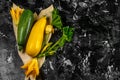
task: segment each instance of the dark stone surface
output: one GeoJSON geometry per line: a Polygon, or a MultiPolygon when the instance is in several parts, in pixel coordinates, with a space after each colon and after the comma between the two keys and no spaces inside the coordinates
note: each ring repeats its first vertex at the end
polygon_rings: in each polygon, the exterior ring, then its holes
{"type": "Polygon", "coordinates": [[[17,53],[16,47],[16,43],[12,27],[12,24],[10,14],[9,12],[10,4],[8,1],[1,0],[3,1],[0,1],[0,80],[23,80],[24,78],[23,72],[20,68],[20,67],[22,64],[22,62],[17,53]]]}
{"type": "MultiPolygon", "coordinates": [[[[58,50],[56,54],[53,56],[47,57],[47,58],[41,70],[43,80],[119,80],[120,74],[120,22],[120,7],[119,5],[120,1],[118,0],[13,0],[9,0],[3,1],[5,0],[0,0],[0,80],[23,80],[24,77],[23,72],[20,68],[22,64],[22,62],[19,57],[17,53],[16,46],[15,38],[13,32],[10,14],[9,12],[12,1],[13,2],[22,7],[30,9],[33,11],[39,12],[42,9],[47,7],[52,4],[57,8],[58,8],[60,14],[62,18],[63,23],[66,27],[66,25],[74,26],[75,28],[74,36],[73,37],[73,41],[70,43],[66,43],[64,47],[58,50]]],[[[54,36],[61,36],[59,34],[54,34],[53,40],[59,39],[58,38],[54,36]]]]}

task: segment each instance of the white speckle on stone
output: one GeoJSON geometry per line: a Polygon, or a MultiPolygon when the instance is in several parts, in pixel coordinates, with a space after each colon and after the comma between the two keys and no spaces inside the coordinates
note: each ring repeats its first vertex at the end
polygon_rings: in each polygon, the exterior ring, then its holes
{"type": "Polygon", "coordinates": [[[76,8],[77,7],[77,3],[73,2],[73,7],[76,8]]]}
{"type": "Polygon", "coordinates": [[[7,36],[1,32],[0,33],[0,37],[8,38],[7,37],[7,36]]]}
{"type": "Polygon", "coordinates": [[[89,58],[91,55],[92,51],[89,51],[88,56],[89,58]]]}
{"type": "Polygon", "coordinates": [[[79,19],[77,15],[75,13],[73,16],[73,20],[78,20],[79,19]]]}
{"type": "Polygon", "coordinates": [[[68,60],[70,59],[66,60],[65,59],[64,64],[72,66],[72,64],[70,60],[68,60]]]}
{"type": "Polygon", "coordinates": [[[49,61],[50,67],[53,71],[54,69],[52,65],[52,63],[53,62],[49,61]]]}
{"type": "Polygon", "coordinates": [[[108,13],[110,11],[106,10],[101,10],[105,13],[108,13]]]}
{"type": "Polygon", "coordinates": [[[67,58],[63,57],[63,61],[67,58]]]}
{"type": "Polygon", "coordinates": [[[108,67],[108,71],[111,72],[112,72],[113,65],[109,66],[108,67]]]}
{"type": "Polygon", "coordinates": [[[82,7],[87,7],[87,4],[83,2],[81,2],[78,4],[82,7]]]}
{"type": "Polygon", "coordinates": [[[12,52],[8,58],[7,57],[7,62],[10,63],[11,63],[13,59],[12,54],[12,52]]]}
{"type": "Polygon", "coordinates": [[[81,56],[80,52],[78,55],[79,56],[81,56]]]}
{"type": "Polygon", "coordinates": [[[85,32],[83,36],[86,37],[87,35],[85,32]]]}

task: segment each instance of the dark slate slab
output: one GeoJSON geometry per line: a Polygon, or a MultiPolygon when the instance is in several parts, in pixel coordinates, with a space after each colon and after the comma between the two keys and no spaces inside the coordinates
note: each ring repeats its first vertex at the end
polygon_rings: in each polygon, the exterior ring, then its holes
{"type": "MultiPolygon", "coordinates": [[[[37,13],[42,9],[47,7],[52,4],[58,9],[62,19],[64,26],[68,25],[76,27],[75,28],[75,33],[74,31],[73,41],[70,43],[66,43],[64,47],[58,50],[56,54],[52,56],[47,57],[45,62],[41,70],[43,80],[119,80],[120,74],[120,22],[120,7],[119,5],[120,1],[118,0],[5,0],[1,0],[0,3],[0,80],[23,80],[24,77],[23,72],[20,68],[22,64],[22,62],[17,54],[15,37],[14,36],[12,27],[11,18],[9,12],[10,7],[12,2],[16,3],[18,5],[27,9],[31,9],[34,13],[35,10],[37,13]]],[[[52,40],[50,41],[54,41],[59,38],[60,34],[56,33],[55,33],[52,40]]]]}

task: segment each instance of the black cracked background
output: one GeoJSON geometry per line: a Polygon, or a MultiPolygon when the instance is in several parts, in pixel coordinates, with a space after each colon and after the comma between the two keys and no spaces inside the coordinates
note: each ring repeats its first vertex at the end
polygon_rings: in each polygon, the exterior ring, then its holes
{"type": "MultiPolygon", "coordinates": [[[[75,30],[72,42],[68,43],[66,43],[64,47],[58,50],[54,56],[48,56],[43,66],[40,71],[43,80],[120,80],[120,22],[120,5],[119,7],[120,0],[0,0],[0,80],[23,80],[24,78],[24,71],[19,67],[23,64],[17,53],[15,37],[13,32],[12,23],[11,17],[9,11],[11,6],[13,2],[18,5],[27,9],[31,9],[34,13],[35,10],[38,14],[42,9],[49,7],[48,6],[52,4],[59,10],[59,13],[62,19],[62,21],[65,26],[70,25],[68,26],[72,26],[76,29],[75,30]]],[[[60,36],[60,34],[56,32],[53,36],[53,40],[57,40],[60,36]]],[[[36,79],[39,80],[39,77],[36,79]]]]}

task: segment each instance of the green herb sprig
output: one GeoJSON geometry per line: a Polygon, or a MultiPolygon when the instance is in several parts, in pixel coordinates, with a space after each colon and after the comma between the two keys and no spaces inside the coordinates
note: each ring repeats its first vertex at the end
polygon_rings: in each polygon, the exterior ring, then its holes
{"type": "Polygon", "coordinates": [[[58,39],[59,40],[54,43],[54,44],[51,42],[46,45],[48,45],[45,51],[40,53],[37,57],[39,58],[40,57],[52,55],[60,48],[63,47],[66,42],[70,42],[72,39],[73,34],[74,30],[74,28],[68,26],[64,27],[63,26],[62,21],[57,9],[55,8],[53,12],[52,13],[52,25],[58,29],[61,30],[62,34],[63,32],[62,36],[58,39]]]}

